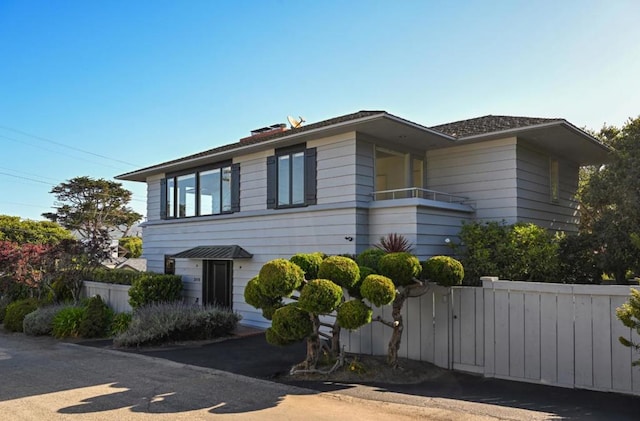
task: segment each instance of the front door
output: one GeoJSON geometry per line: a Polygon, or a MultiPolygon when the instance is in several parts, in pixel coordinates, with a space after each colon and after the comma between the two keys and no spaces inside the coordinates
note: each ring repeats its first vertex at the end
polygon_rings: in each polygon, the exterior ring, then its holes
{"type": "Polygon", "coordinates": [[[226,307],[231,309],[232,305],[232,261],[228,260],[203,260],[203,284],[202,299],[203,305],[217,305],[226,307]]]}

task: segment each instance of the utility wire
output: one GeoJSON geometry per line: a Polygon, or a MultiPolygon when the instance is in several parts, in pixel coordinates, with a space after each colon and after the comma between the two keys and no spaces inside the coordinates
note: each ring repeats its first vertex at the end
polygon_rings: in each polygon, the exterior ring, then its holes
{"type": "Polygon", "coordinates": [[[29,137],[47,142],[56,145],[80,152],[108,160],[124,164],[129,166],[136,167],[142,167],[139,165],[135,164],[125,161],[119,159],[113,158],[100,154],[72,146],[50,139],[35,135],[13,128],[2,125],[0,125],[0,128],[29,137]]]}

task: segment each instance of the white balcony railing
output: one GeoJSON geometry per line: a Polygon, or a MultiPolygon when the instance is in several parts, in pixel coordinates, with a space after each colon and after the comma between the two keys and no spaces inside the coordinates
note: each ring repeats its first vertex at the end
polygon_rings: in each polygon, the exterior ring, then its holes
{"type": "Polygon", "coordinates": [[[373,199],[377,201],[380,200],[390,200],[408,198],[419,198],[450,203],[462,203],[469,200],[468,198],[438,191],[414,187],[409,188],[386,190],[373,192],[373,199]]]}

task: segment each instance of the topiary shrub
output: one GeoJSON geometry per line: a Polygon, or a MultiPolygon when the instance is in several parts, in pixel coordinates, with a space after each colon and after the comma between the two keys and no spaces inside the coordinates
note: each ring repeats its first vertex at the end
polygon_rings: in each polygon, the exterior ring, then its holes
{"type": "Polygon", "coordinates": [[[462,264],[457,260],[451,257],[445,256],[434,256],[424,262],[423,271],[424,275],[427,280],[433,281],[442,286],[449,287],[457,285],[461,285],[464,277],[464,270],[462,264]]]}
{"type": "Polygon", "coordinates": [[[145,305],[158,302],[171,302],[180,300],[183,286],[181,277],[177,275],[166,275],[148,273],[134,280],[129,291],[129,303],[134,310],[145,305]]]}
{"type": "Polygon", "coordinates": [[[375,306],[381,306],[389,304],[395,299],[396,293],[396,287],[391,279],[381,275],[377,275],[373,274],[366,277],[363,282],[360,290],[360,294],[375,306]]]}
{"type": "Polygon", "coordinates": [[[299,308],[314,314],[325,314],[330,313],[336,309],[342,300],[343,295],[342,288],[331,281],[326,279],[316,279],[306,283],[301,292],[298,303],[299,308]]]}
{"type": "Polygon", "coordinates": [[[268,297],[275,298],[287,297],[291,296],[294,290],[299,289],[304,281],[304,272],[299,266],[285,259],[274,259],[263,265],[258,275],[261,292],[268,297]]]}
{"type": "Polygon", "coordinates": [[[209,339],[229,335],[240,319],[239,315],[224,308],[216,306],[197,306],[176,302],[167,302],[163,303],[154,303],[138,308],[134,313],[128,329],[114,338],[114,345],[128,347],[163,343],[175,341],[209,339]]]}
{"type": "Polygon", "coordinates": [[[349,288],[356,284],[360,276],[358,264],[351,258],[340,256],[329,256],[321,264],[318,273],[318,278],[327,279],[342,287],[349,288]]]}
{"type": "Polygon", "coordinates": [[[357,256],[356,261],[360,267],[367,267],[371,268],[374,272],[378,272],[378,265],[380,258],[386,254],[386,251],[376,248],[372,248],[364,251],[357,256]]]}
{"type": "Polygon", "coordinates": [[[86,310],[85,307],[66,307],[56,313],[53,319],[52,328],[52,333],[56,338],[77,337],[79,336],[80,325],[83,319],[86,310]]]}
{"type": "Polygon", "coordinates": [[[125,312],[123,313],[119,313],[115,314],[112,320],[110,328],[110,333],[113,337],[121,334],[128,330],[129,326],[131,323],[133,317],[132,313],[125,312]]]}
{"type": "Polygon", "coordinates": [[[7,306],[4,321],[4,328],[13,332],[23,332],[23,322],[26,315],[36,310],[38,305],[38,300],[34,298],[28,298],[26,299],[18,300],[11,303],[7,306]]]}
{"type": "Polygon", "coordinates": [[[356,299],[352,299],[344,303],[338,308],[337,315],[337,320],[341,327],[352,330],[358,329],[362,326],[371,322],[372,318],[372,309],[369,307],[360,300],[356,299]]]}
{"type": "Polygon", "coordinates": [[[272,322],[272,328],[277,336],[287,341],[295,342],[303,340],[313,332],[313,325],[308,313],[300,309],[294,304],[290,304],[276,310],[273,315],[272,322]]]}
{"type": "Polygon", "coordinates": [[[418,258],[411,254],[406,252],[401,252],[397,253],[390,253],[383,256],[379,261],[379,273],[389,278],[398,286],[406,286],[414,283],[414,280],[419,277],[422,271],[422,267],[418,258]]]}
{"type": "Polygon", "coordinates": [[[279,346],[287,346],[292,344],[296,342],[297,341],[288,340],[283,338],[275,332],[273,328],[272,329],[271,327],[266,330],[265,334],[265,338],[268,343],[272,345],[279,346]]]}
{"type": "Polygon", "coordinates": [[[318,252],[314,253],[300,253],[296,254],[290,258],[291,262],[299,266],[304,272],[307,280],[318,279],[318,272],[320,265],[325,257],[324,253],[318,252]]]}
{"type": "Polygon", "coordinates": [[[53,327],[53,320],[56,314],[63,309],[72,306],[69,304],[55,304],[44,307],[41,307],[26,315],[23,322],[23,330],[25,334],[34,336],[51,335],[53,327]]]}
{"type": "Polygon", "coordinates": [[[362,298],[360,291],[362,283],[367,276],[373,274],[377,273],[371,268],[363,266],[359,266],[359,271],[360,273],[358,281],[351,287],[347,288],[347,290],[350,296],[356,298],[362,298]]]}
{"type": "Polygon", "coordinates": [[[88,338],[102,337],[108,334],[113,316],[113,311],[105,304],[100,295],[97,295],[88,299],[85,305],[86,311],[85,309],[84,316],[79,327],[79,334],[81,337],[88,338]]]}
{"type": "Polygon", "coordinates": [[[275,303],[274,304],[263,307],[262,308],[262,314],[264,318],[271,321],[276,310],[284,306],[284,303],[281,301],[279,301],[275,303]]]}

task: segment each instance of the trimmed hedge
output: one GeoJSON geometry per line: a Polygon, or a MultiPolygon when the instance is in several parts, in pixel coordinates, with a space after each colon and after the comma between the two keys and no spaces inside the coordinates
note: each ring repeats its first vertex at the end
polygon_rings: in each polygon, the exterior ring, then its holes
{"type": "Polygon", "coordinates": [[[325,279],[316,279],[306,283],[301,292],[298,303],[299,308],[314,314],[327,314],[336,309],[341,302],[343,295],[342,287],[329,280],[325,279]]]}
{"type": "Polygon", "coordinates": [[[181,276],[177,275],[170,275],[147,273],[142,274],[144,275],[134,280],[129,291],[129,304],[135,309],[152,303],[177,301],[181,299],[181,294],[183,286],[181,276]]]}
{"type": "Polygon", "coordinates": [[[274,299],[291,296],[295,289],[299,289],[304,281],[304,271],[297,265],[285,259],[274,259],[262,266],[258,275],[260,290],[263,295],[274,299]]]}
{"type": "Polygon", "coordinates": [[[433,281],[442,286],[449,287],[457,285],[461,285],[464,277],[464,269],[462,264],[457,260],[448,256],[434,256],[424,262],[423,269],[423,273],[427,280],[433,281]]]}
{"type": "Polygon", "coordinates": [[[304,271],[305,275],[305,279],[309,280],[318,279],[318,271],[321,264],[325,257],[324,253],[318,252],[314,253],[300,253],[296,254],[290,258],[291,262],[296,264],[304,271]]]}
{"type": "Polygon", "coordinates": [[[422,271],[422,267],[418,258],[411,254],[406,252],[384,254],[379,261],[379,273],[391,279],[397,286],[406,286],[412,284],[416,278],[420,276],[422,271]]]}
{"type": "Polygon", "coordinates": [[[338,308],[337,317],[338,322],[341,327],[351,330],[357,329],[372,321],[372,312],[371,308],[361,301],[362,300],[354,299],[344,303],[338,308]]]}
{"type": "Polygon", "coordinates": [[[313,333],[313,325],[308,313],[300,309],[294,304],[290,304],[276,310],[273,315],[272,322],[272,328],[276,336],[286,341],[294,342],[302,340],[313,333]]]}
{"type": "Polygon", "coordinates": [[[389,304],[395,299],[396,293],[396,287],[391,279],[381,275],[377,275],[373,274],[366,277],[362,284],[360,291],[361,296],[367,299],[374,305],[378,307],[389,304]]]}
{"type": "Polygon", "coordinates": [[[34,298],[28,298],[26,299],[18,300],[11,303],[7,306],[4,321],[4,328],[13,332],[23,332],[23,322],[26,315],[36,310],[38,306],[38,300],[34,298]]]}
{"type": "Polygon", "coordinates": [[[342,287],[348,288],[352,287],[358,282],[360,275],[358,264],[352,259],[348,257],[338,256],[330,256],[321,263],[318,273],[318,277],[322,279],[327,279],[342,287]]]}

